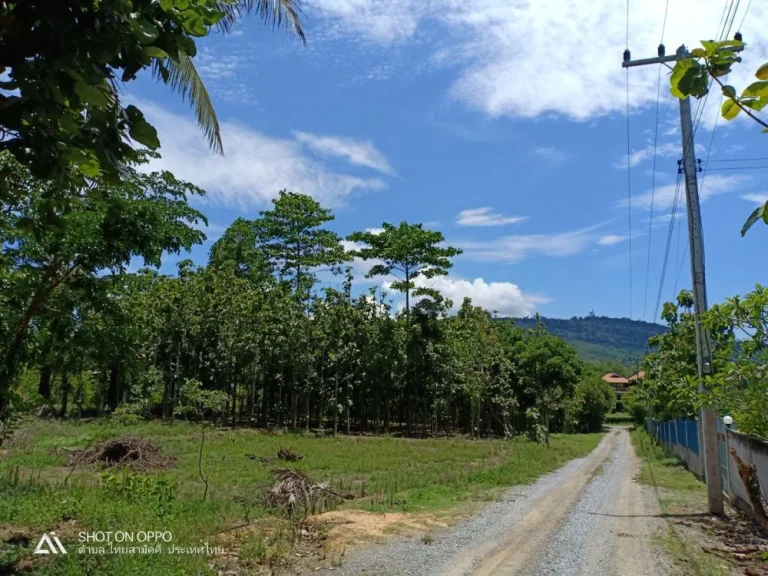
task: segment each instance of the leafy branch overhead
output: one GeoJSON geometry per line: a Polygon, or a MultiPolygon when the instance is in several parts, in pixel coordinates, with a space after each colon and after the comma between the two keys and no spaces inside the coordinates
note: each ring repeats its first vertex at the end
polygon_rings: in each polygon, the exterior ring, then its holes
{"type": "MultiPolygon", "coordinates": [[[[708,94],[712,83],[717,83],[722,91],[723,99],[721,110],[722,117],[730,122],[742,112],[763,127],[763,132],[768,134],[768,123],[755,115],[768,105],[768,62],[759,67],[755,74],[757,80],[745,88],[739,96],[735,87],[725,84],[722,79],[730,74],[733,65],[743,60],[736,54],[745,48],[745,43],[739,40],[716,41],[702,41],[702,47],[692,50],[689,57],[679,60],[673,69],[670,79],[671,93],[678,98],[693,96],[699,99],[708,94]]],[[[742,227],[741,234],[745,235],[754,223],[761,219],[768,225],[768,203],[755,209],[742,227]]]]}
{"type": "Polygon", "coordinates": [[[62,180],[75,177],[88,179],[103,175],[114,181],[125,175],[125,167],[139,160],[134,144],[154,150],[160,146],[159,136],[136,105],[123,106],[118,95],[122,84],[134,80],[143,69],[152,68],[155,76],[176,91],[195,108],[198,121],[214,151],[223,150],[217,118],[208,93],[192,62],[196,52],[195,39],[206,36],[213,28],[229,31],[242,13],[255,11],[265,23],[285,26],[305,42],[297,0],[163,0],[148,2],[133,0],[74,0],[63,2],[44,0],[0,3],[0,151],[8,150],[37,177],[62,180]]]}

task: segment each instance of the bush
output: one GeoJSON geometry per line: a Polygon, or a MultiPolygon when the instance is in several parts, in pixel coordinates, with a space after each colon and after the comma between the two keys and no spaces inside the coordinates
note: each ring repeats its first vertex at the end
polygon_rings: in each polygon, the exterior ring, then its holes
{"type": "Polygon", "coordinates": [[[585,432],[601,431],[606,414],[612,411],[616,404],[616,395],[609,384],[598,378],[590,378],[581,381],[575,388],[576,419],[580,430],[585,432]]]}
{"type": "Polygon", "coordinates": [[[648,417],[648,413],[647,404],[641,396],[642,395],[641,388],[637,386],[635,386],[628,391],[624,396],[623,400],[626,411],[629,413],[635,425],[641,428],[645,426],[646,421],[648,417]]]}

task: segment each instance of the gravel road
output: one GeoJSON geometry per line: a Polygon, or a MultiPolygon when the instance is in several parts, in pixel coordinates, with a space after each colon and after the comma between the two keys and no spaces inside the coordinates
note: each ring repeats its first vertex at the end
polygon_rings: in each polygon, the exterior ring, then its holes
{"type": "Polygon", "coordinates": [[[658,504],[649,488],[633,481],[640,464],[633,451],[627,430],[615,428],[588,457],[574,460],[531,485],[513,488],[497,501],[470,518],[454,526],[435,532],[432,544],[424,544],[418,536],[392,538],[383,544],[356,550],[346,556],[343,566],[327,571],[328,574],[398,576],[425,575],[455,576],[474,575],[585,575],[596,576],[623,575],[654,576],[669,573],[669,567],[659,552],[651,547],[650,536],[663,528],[665,522],[658,517],[658,504]]]}

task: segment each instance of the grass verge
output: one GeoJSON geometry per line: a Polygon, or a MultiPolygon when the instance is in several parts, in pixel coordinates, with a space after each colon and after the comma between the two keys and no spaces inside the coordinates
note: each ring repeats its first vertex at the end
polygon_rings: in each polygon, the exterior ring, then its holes
{"type": "MultiPolygon", "coordinates": [[[[751,573],[737,571],[735,563],[728,558],[732,548],[741,546],[736,541],[740,532],[755,531],[748,520],[735,516],[732,510],[730,519],[717,519],[707,514],[707,494],[706,485],[687,470],[678,458],[670,456],[662,447],[654,443],[645,430],[637,429],[630,434],[636,451],[644,462],[638,481],[654,488],[663,514],[668,522],[668,531],[655,537],[655,543],[666,552],[675,564],[676,574],[691,576],[728,576],[732,574],[751,573]]],[[[759,574],[768,567],[758,555],[754,562],[750,561],[739,567],[755,568],[759,574]]]]}
{"type": "Polygon", "coordinates": [[[287,520],[265,506],[261,496],[271,481],[269,469],[259,458],[273,458],[281,447],[304,456],[298,463],[276,463],[297,467],[317,481],[328,481],[333,490],[349,498],[340,507],[375,512],[444,513],[470,502],[491,499],[504,487],[534,482],[538,477],[594,449],[603,435],[553,435],[549,448],[522,439],[504,440],[434,439],[417,440],[382,437],[316,437],[300,434],[270,434],[246,429],[209,431],[203,454],[203,470],[210,487],[205,501],[198,469],[199,427],[187,424],[150,422],[121,427],[106,421],[82,422],[36,421],[19,430],[0,459],[0,574],[4,566],[31,567],[39,574],[204,574],[235,569],[258,570],[285,565],[288,558],[322,541],[322,534],[313,533],[297,520],[287,520]],[[145,473],[112,470],[102,471],[95,466],[66,467],[68,454],[93,442],[126,435],[151,438],[166,454],[175,457],[176,467],[145,473]],[[163,542],[161,554],[111,554],[108,546],[99,554],[99,542],[81,543],[81,532],[171,532],[172,543],[163,542]],[[31,552],[42,534],[54,530],[71,553],[65,555],[33,556],[31,552]],[[167,553],[167,546],[205,547],[206,552],[167,553]],[[82,543],[96,549],[79,552],[82,543]],[[212,556],[207,550],[220,547],[212,556]]]}

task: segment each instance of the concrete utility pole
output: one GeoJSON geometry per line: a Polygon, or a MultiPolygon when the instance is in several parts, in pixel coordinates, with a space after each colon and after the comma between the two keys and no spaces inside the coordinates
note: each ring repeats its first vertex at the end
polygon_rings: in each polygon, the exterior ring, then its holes
{"type": "MultiPolygon", "coordinates": [[[[698,190],[693,128],[690,98],[686,98],[679,101],[683,150],[683,169],[685,176],[688,226],[695,319],[695,326],[697,357],[697,369],[699,380],[699,391],[707,394],[711,392],[705,385],[705,378],[712,373],[711,356],[711,344],[709,330],[701,323],[701,318],[707,309],[704,254],[700,208],[698,190]]],[[[717,413],[713,408],[701,409],[700,419],[702,428],[705,475],[708,493],[708,505],[710,513],[724,515],[723,491],[717,432],[717,413]]],[[[683,44],[674,56],[666,56],[663,43],[658,49],[658,57],[632,61],[629,50],[625,51],[622,66],[626,68],[650,64],[658,64],[685,59],[690,56],[683,44]]],[[[733,52],[742,48],[731,48],[733,52]]]]}

